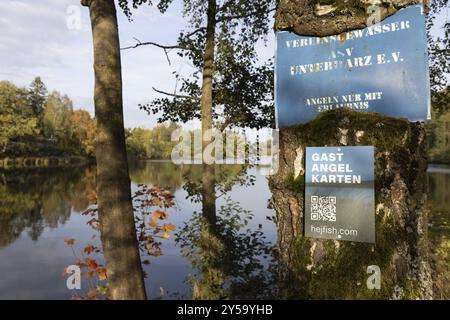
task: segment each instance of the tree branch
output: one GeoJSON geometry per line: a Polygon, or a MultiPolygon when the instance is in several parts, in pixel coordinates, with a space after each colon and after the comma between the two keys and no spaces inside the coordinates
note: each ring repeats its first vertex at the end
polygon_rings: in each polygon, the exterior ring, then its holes
{"type": "MultiPolygon", "coordinates": [[[[216,20],[219,24],[219,22],[230,21],[236,19],[240,19],[249,17],[253,16],[257,14],[256,12],[251,12],[251,13],[240,15],[229,16],[225,15],[223,16],[219,16],[216,20]]],[[[272,8],[272,9],[266,11],[267,14],[276,10],[276,8],[272,8]]]]}
{"type": "Polygon", "coordinates": [[[93,0],[81,0],[81,5],[83,6],[90,7],[90,5],[92,1],[93,0]]]}
{"type": "Polygon", "coordinates": [[[152,89],[158,93],[170,96],[177,98],[189,99],[193,100],[200,101],[200,98],[198,97],[182,95],[169,93],[161,90],[155,89],[157,88],[152,87],[152,89]]]}
{"type": "Polygon", "coordinates": [[[169,64],[170,66],[171,62],[170,59],[168,55],[168,52],[173,49],[182,50],[187,50],[194,51],[192,50],[194,49],[179,45],[163,45],[153,42],[142,42],[138,39],[136,38],[132,38],[137,42],[135,45],[121,48],[121,50],[126,50],[138,48],[138,47],[150,45],[163,49],[169,64]]]}
{"type": "Polygon", "coordinates": [[[219,129],[222,133],[233,121],[232,119],[227,117],[224,122],[220,124],[219,129]]]}
{"type": "Polygon", "coordinates": [[[199,32],[206,30],[206,27],[201,27],[185,35],[185,37],[189,37],[188,38],[194,35],[199,32]]]}

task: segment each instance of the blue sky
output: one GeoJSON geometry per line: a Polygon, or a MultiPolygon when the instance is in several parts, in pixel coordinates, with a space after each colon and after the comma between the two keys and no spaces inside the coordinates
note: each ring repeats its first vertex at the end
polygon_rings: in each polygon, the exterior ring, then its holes
{"type": "MultiPolygon", "coordinates": [[[[79,5],[80,0],[0,0],[0,79],[12,81],[21,86],[28,85],[35,76],[41,76],[50,90],[57,90],[70,96],[76,108],[83,108],[94,114],[93,96],[94,78],[92,66],[92,42],[88,9],[79,5]],[[67,27],[67,22],[74,10],[80,10],[81,28],[73,30],[67,27]]],[[[139,110],[137,105],[148,101],[157,96],[152,87],[173,92],[175,83],[172,71],[188,73],[192,70],[189,61],[179,58],[175,53],[171,54],[172,65],[169,66],[163,51],[155,47],[148,46],[122,52],[122,58],[124,93],[124,108],[125,126],[130,127],[151,127],[155,125],[156,119],[139,110]]],[[[144,6],[134,12],[134,21],[130,23],[119,9],[119,28],[122,47],[134,44],[133,36],[143,41],[152,41],[164,44],[174,44],[180,30],[186,27],[186,23],[181,14],[181,0],[175,0],[173,5],[166,14],[162,15],[155,8],[144,6]]],[[[263,41],[256,46],[262,61],[274,55],[274,37],[271,33],[265,46],[263,41]]],[[[196,127],[198,123],[194,122],[186,126],[189,128],[196,127]]],[[[440,20],[444,21],[446,17],[444,13],[440,20]]]]}

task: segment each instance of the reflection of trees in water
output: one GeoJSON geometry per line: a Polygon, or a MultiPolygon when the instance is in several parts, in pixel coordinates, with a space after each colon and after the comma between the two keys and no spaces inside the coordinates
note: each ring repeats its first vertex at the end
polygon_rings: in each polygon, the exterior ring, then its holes
{"type": "Polygon", "coordinates": [[[173,191],[180,189],[183,182],[183,177],[188,174],[191,175],[196,173],[198,177],[201,174],[201,170],[196,170],[197,166],[185,165],[176,166],[170,162],[136,161],[138,162],[130,162],[130,176],[132,181],[137,184],[150,184],[168,188],[173,191]]]}
{"type": "Polygon", "coordinates": [[[37,240],[45,227],[55,228],[65,223],[70,216],[72,206],[76,210],[86,208],[81,208],[90,190],[95,183],[92,179],[92,168],[80,168],[71,170],[36,170],[2,173],[0,188],[0,246],[5,246],[16,240],[25,230],[33,240],[37,240]]]}
{"type": "Polygon", "coordinates": [[[254,177],[247,174],[247,168],[243,166],[219,166],[215,168],[210,166],[204,166],[202,176],[203,188],[199,181],[191,180],[184,187],[192,201],[197,202],[202,201],[202,212],[194,212],[190,220],[186,222],[177,235],[176,241],[181,248],[183,254],[191,263],[196,274],[191,274],[187,280],[192,286],[192,294],[194,299],[257,298],[271,297],[268,274],[263,262],[270,255],[271,247],[265,239],[260,225],[253,231],[249,224],[254,215],[249,211],[243,208],[229,197],[225,197],[225,203],[216,210],[216,199],[227,194],[231,189],[233,185],[253,185],[254,177]],[[209,177],[214,172],[214,178],[209,177]]]}
{"type": "MultiPolygon", "coordinates": [[[[151,184],[151,185],[164,187],[174,191],[181,188],[184,183],[195,182],[197,185],[202,178],[202,165],[196,164],[186,164],[176,165],[168,161],[163,161],[159,162],[155,161],[130,161],[130,176],[133,183],[140,184],[151,184]]],[[[243,169],[243,165],[219,165],[215,167],[216,177],[220,179],[222,184],[228,183],[235,184],[237,175],[243,178],[241,173],[243,169]]]]}
{"type": "Polygon", "coordinates": [[[450,185],[450,174],[440,173],[428,173],[429,189],[429,197],[431,204],[429,218],[428,217],[429,230],[428,234],[430,243],[430,253],[433,271],[433,290],[435,299],[450,299],[450,271],[449,267],[450,263],[450,241],[448,238],[450,227],[448,223],[450,215],[450,185]]]}

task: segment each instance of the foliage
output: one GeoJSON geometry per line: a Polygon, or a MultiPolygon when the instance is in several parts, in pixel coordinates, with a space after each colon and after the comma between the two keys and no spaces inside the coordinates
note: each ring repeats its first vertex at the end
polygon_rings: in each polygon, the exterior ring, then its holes
{"type": "MultiPolygon", "coordinates": [[[[213,91],[213,118],[221,129],[232,126],[260,128],[274,125],[273,92],[273,61],[259,62],[255,47],[257,41],[264,40],[270,29],[270,13],[274,11],[275,0],[267,0],[241,1],[243,0],[205,1],[184,0],[183,5],[183,16],[188,20],[188,29],[180,31],[177,43],[171,46],[155,44],[166,52],[172,49],[176,49],[179,56],[189,59],[196,70],[190,75],[186,77],[174,72],[178,90],[173,94],[160,91],[166,97],[154,99],[151,103],[139,106],[150,114],[160,114],[159,122],[163,122],[168,120],[185,122],[194,119],[200,119],[201,78],[205,61],[205,52],[207,44],[207,30],[208,22],[214,33],[213,91]]],[[[163,14],[172,3],[172,0],[160,0],[157,7],[163,14]]],[[[127,6],[122,6],[127,14],[131,14],[127,6]]],[[[148,1],[135,1],[132,3],[138,5],[148,1]]],[[[144,44],[138,43],[136,47],[144,44]]]]}
{"type": "Polygon", "coordinates": [[[88,112],[84,110],[76,110],[71,114],[70,119],[70,125],[73,131],[74,137],[79,149],[83,151],[86,155],[93,157],[95,153],[95,123],[88,112]]]}
{"type": "Polygon", "coordinates": [[[27,93],[25,89],[16,87],[15,85],[7,81],[0,81],[0,144],[3,153],[8,146],[8,144],[14,140],[34,135],[38,133],[38,122],[31,107],[28,103],[27,97],[27,93]]]}
{"type": "Polygon", "coordinates": [[[269,295],[266,275],[261,258],[266,258],[271,252],[271,246],[265,239],[260,225],[254,230],[248,225],[254,216],[251,212],[240,207],[238,203],[227,197],[224,204],[218,209],[216,222],[213,226],[200,212],[194,212],[191,218],[176,235],[176,241],[179,245],[183,254],[191,263],[198,275],[190,275],[188,280],[193,286],[193,298],[198,299],[221,299],[230,298],[234,299],[245,298],[265,298],[269,295]]]}
{"type": "Polygon", "coordinates": [[[68,144],[72,136],[72,129],[71,127],[70,118],[73,112],[73,103],[66,95],[62,96],[57,92],[52,92],[49,96],[46,102],[44,114],[44,133],[46,137],[56,140],[57,143],[62,144],[68,144]]]}
{"type": "Polygon", "coordinates": [[[95,188],[95,170],[91,168],[84,168],[76,167],[69,170],[63,169],[38,169],[4,172],[0,174],[0,247],[6,246],[14,242],[21,234],[26,233],[34,241],[38,240],[45,228],[54,229],[65,223],[70,217],[72,209],[79,212],[86,209],[89,203],[88,199],[89,195],[95,188]]]}
{"type": "MultiPolygon", "coordinates": [[[[213,193],[216,199],[224,198],[224,202],[212,216],[204,212],[194,212],[191,218],[176,234],[176,242],[180,247],[183,255],[189,260],[196,271],[194,275],[190,275],[187,280],[193,286],[193,299],[220,299],[229,298],[233,299],[248,298],[267,298],[272,296],[271,285],[273,279],[262,261],[272,254],[273,246],[265,239],[261,225],[251,226],[253,215],[250,211],[242,208],[238,202],[234,201],[227,195],[234,186],[248,187],[254,185],[255,177],[247,173],[251,165],[229,165],[215,167],[215,185],[214,190],[207,190],[213,193]]],[[[201,203],[203,194],[202,189],[201,176],[194,180],[191,176],[182,188],[188,193],[187,198],[196,203],[201,203]]]]}
{"type": "Polygon", "coordinates": [[[63,154],[93,156],[94,152],[95,128],[95,123],[87,111],[81,110],[74,111],[72,102],[68,96],[55,91],[48,95],[45,85],[38,76],[28,88],[21,88],[8,81],[0,81],[0,125],[1,129],[0,134],[0,154],[13,157],[30,156],[58,156],[63,154]]]}
{"type": "Polygon", "coordinates": [[[437,19],[436,19],[441,13],[450,10],[449,0],[430,0],[430,9],[427,15],[428,50],[429,56],[430,79],[432,106],[439,114],[449,110],[450,103],[449,86],[450,60],[450,48],[449,46],[450,22],[446,20],[443,25],[438,27],[443,29],[444,37],[434,37],[430,30],[434,27],[436,27],[437,19]]]}
{"type": "MultiPolygon", "coordinates": [[[[160,224],[168,219],[168,209],[175,205],[173,194],[167,189],[139,184],[138,189],[133,195],[132,199],[138,244],[141,255],[149,257],[150,256],[156,257],[162,254],[160,239],[168,239],[170,235],[175,229],[175,225],[168,223],[164,223],[160,224]]],[[[94,240],[98,238],[98,234],[94,234],[81,252],[77,254],[73,247],[75,243],[75,239],[69,238],[64,241],[71,247],[76,260],[75,264],[79,266],[83,271],[82,275],[87,281],[89,290],[87,294],[74,296],[74,299],[108,299],[107,269],[98,261],[101,259],[102,251],[101,243],[94,243],[94,240]]],[[[92,205],[81,214],[89,218],[86,223],[96,231],[100,233],[98,210],[96,202],[96,196],[94,193],[91,197],[92,205]]],[[[146,259],[142,260],[142,264],[146,265],[150,264],[150,260],[146,259]]],[[[67,276],[66,271],[63,275],[67,276]]]]}
{"type": "Polygon", "coordinates": [[[440,114],[436,112],[433,113],[433,120],[427,124],[428,137],[429,145],[429,153],[430,161],[436,163],[450,163],[450,110],[440,114]]]}
{"type": "Polygon", "coordinates": [[[131,129],[126,129],[126,142],[128,155],[134,158],[143,159],[150,159],[154,160],[165,159],[170,159],[172,150],[176,143],[171,141],[171,136],[173,131],[179,128],[176,124],[172,123],[167,125],[163,124],[158,125],[152,129],[137,128],[131,129]]]}

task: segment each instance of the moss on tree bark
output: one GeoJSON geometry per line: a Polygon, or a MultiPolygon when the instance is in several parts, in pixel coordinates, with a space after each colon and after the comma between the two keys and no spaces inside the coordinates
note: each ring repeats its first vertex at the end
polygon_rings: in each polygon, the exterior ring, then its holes
{"type": "Polygon", "coordinates": [[[269,185],[272,192],[271,206],[276,210],[278,233],[278,250],[281,262],[280,275],[280,295],[286,298],[341,298],[345,299],[368,298],[432,298],[432,285],[427,253],[426,193],[427,189],[427,154],[424,124],[386,117],[378,114],[342,109],[325,112],[309,123],[284,129],[280,133],[280,165],[278,173],[269,179],[269,185]],[[359,243],[307,238],[303,237],[304,199],[304,150],[306,146],[348,146],[373,145],[375,149],[376,244],[359,243]],[[369,290],[366,285],[368,265],[378,265],[381,270],[381,290],[369,290]]]}
{"type": "Polygon", "coordinates": [[[426,2],[417,0],[385,0],[381,1],[359,0],[281,0],[276,13],[275,30],[289,30],[301,35],[322,36],[327,36],[337,34],[351,30],[363,28],[367,26],[368,19],[372,13],[367,10],[373,3],[377,3],[380,10],[380,16],[381,20],[395,13],[400,9],[409,5],[426,2]]]}

